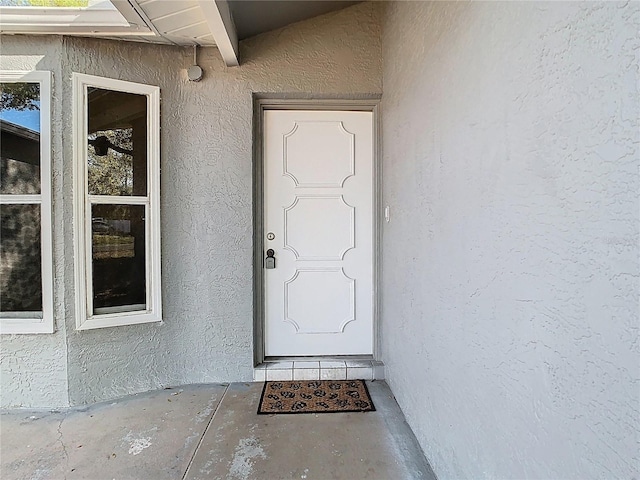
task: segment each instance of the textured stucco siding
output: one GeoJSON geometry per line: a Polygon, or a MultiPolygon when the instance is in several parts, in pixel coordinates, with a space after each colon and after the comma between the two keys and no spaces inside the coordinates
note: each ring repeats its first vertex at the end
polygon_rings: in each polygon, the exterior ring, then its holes
{"type": "MultiPolygon", "coordinates": [[[[67,348],[64,330],[64,320],[66,313],[64,298],[66,289],[63,274],[64,236],[71,225],[53,221],[54,287],[57,294],[54,298],[54,313],[57,329],[55,334],[23,335],[0,335],[0,407],[63,407],[69,404],[67,373],[67,348]]],[[[0,69],[18,71],[44,70],[53,72],[52,92],[52,168],[53,172],[52,185],[53,198],[62,197],[62,178],[60,174],[63,162],[62,147],[62,134],[64,127],[60,118],[60,88],[62,45],[62,38],[56,36],[23,38],[1,36],[0,41],[0,69]]],[[[54,218],[63,218],[63,205],[59,202],[53,205],[54,218]]]]}
{"type": "Polygon", "coordinates": [[[383,346],[388,382],[440,479],[525,478],[537,479],[638,478],[639,382],[638,324],[639,320],[639,134],[638,66],[640,9],[638,3],[391,2],[383,20],[383,203],[391,207],[391,218],[383,233],[383,346]]]}
{"type": "MultiPolygon", "coordinates": [[[[66,290],[60,284],[55,297],[67,307],[56,316],[60,331],[53,336],[17,336],[9,340],[13,350],[3,352],[2,371],[8,370],[7,383],[25,376],[15,365],[15,352],[34,355],[32,362],[41,362],[40,349],[57,339],[63,346],[66,334],[68,346],[68,368],[62,358],[57,362],[68,382],[70,404],[87,403],[174,384],[252,380],[253,355],[252,244],[252,92],[301,95],[354,96],[382,93],[380,5],[362,4],[243,41],[240,46],[242,65],[233,69],[225,67],[216,48],[198,50],[198,62],[206,74],[199,83],[187,82],[185,69],[193,63],[193,49],[67,37],[45,56],[56,71],[56,97],[54,104],[65,130],[53,132],[59,147],[63,143],[64,164],[57,163],[55,173],[66,194],[57,193],[55,223],[64,227],[64,251],[55,251],[66,290]],[[80,331],[75,331],[73,276],[72,190],[71,77],[72,71],[155,85],[161,87],[161,169],[163,323],[80,331]]],[[[6,47],[27,52],[35,41],[32,37],[3,37],[3,57],[6,47]]],[[[17,394],[23,404],[35,404],[36,393],[17,394]]],[[[51,384],[45,377],[34,385],[45,391],[51,384]]],[[[3,372],[3,404],[5,387],[3,372]]]]}

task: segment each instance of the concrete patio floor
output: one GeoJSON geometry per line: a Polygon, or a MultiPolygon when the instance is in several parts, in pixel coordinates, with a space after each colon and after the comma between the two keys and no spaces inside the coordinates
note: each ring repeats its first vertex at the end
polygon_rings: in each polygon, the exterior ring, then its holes
{"type": "Polygon", "coordinates": [[[377,412],[362,413],[275,415],[256,415],[263,383],[251,383],[192,385],[139,394],[114,401],[62,411],[37,411],[15,410],[1,413],[0,422],[0,478],[5,479],[237,479],[301,479],[306,480],[349,479],[436,479],[403,415],[384,381],[367,382],[377,412]]]}

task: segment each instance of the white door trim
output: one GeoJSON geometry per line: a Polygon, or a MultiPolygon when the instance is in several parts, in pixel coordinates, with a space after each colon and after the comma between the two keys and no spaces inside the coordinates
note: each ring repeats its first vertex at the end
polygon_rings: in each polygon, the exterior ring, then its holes
{"type": "Polygon", "coordinates": [[[372,360],[380,359],[380,300],[379,289],[381,260],[381,154],[379,116],[380,95],[359,99],[315,98],[280,98],[273,96],[254,94],[253,154],[253,184],[254,280],[253,288],[254,316],[254,366],[263,363],[265,359],[264,328],[264,296],[263,263],[264,250],[263,205],[263,122],[265,110],[340,110],[373,112],[373,145],[374,149],[372,198],[373,212],[373,292],[374,296],[373,317],[374,352],[372,360]]]}

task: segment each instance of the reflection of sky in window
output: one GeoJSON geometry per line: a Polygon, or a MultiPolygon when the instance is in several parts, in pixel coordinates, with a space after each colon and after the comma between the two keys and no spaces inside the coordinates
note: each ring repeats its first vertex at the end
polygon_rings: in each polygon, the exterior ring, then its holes
{"type": "Polygon", "coordinates": [[[36,132],[40,132],[40,110],[27,110],[5,109],[0,111],[0,119],[1,119],[14,124],[25,127],[36,132]]]}

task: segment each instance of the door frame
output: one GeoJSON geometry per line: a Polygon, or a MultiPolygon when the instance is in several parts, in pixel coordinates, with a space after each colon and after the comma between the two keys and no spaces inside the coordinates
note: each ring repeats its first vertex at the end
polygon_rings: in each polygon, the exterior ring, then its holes
{"type": "Polygon", "coordinates": [[[381,263],[381,202],[382,184],[380,119],[379,112],[381,95],[374,95],[351,98],[257,94],[253,94],[253,244],[253,367],[265,362],[264,326],[265,322],[264,304],[265,306],[263,269],[264,241],[264,220],[263,210],[264,202],[263,143],[264,111],[269,110],[317,110],[340,111],[363,111],[372,113],[373,131],[373,174],[372,190],[373,200],[372,204],[373,246],[372,250],[373,282],[373,356],[356,356],[347,358],[371,359],[375,360],[379,359],[381,350],[380,305],[379,287],[381,263]]]}

